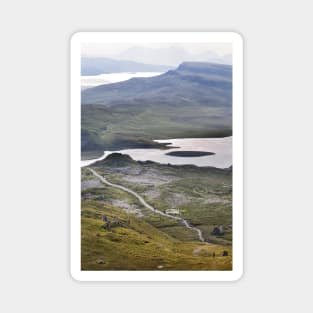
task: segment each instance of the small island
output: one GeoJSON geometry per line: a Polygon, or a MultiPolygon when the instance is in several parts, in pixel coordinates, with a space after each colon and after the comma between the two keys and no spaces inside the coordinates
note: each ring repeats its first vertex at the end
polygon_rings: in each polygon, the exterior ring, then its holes
{"type": "Polygon", "coordinates": [[[212,152],[198,151],[174,151],[166,153],[166,155],[181,157],[196,157],[207,156],[214,155],[216,154],[212,152]]]}

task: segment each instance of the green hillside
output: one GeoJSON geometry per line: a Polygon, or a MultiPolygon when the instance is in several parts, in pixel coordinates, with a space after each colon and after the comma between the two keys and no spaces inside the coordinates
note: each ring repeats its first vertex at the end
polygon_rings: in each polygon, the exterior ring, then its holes
{"type": "Polygon", "coordinates": [[[82,232],[81,236],[82,240],[82,270],[231,270],[232,266],[232,251],[231,246],[211,245],[195,242],[181,242],[172,238],[149,224],[143,220],[131,215],[127,214],[120,209],[106,204],[102,204],[95,201],[82,201],[82,232]],[[102,227],[104,223],[100,220],[103,214],[116,225],[109,230],[102,227]],[[227,251],[228,256],[223,256],[224,251],[227,251]]]}
{"type": "Polygon", "coordinates": [[[185,219],[193,226],[201,230],[206,243],[202,243],[194,230],[186,228],[181,222],[150,210],[141,204],[136,197],[123,190],[104,184],[85,167],[82,171],[82,270],[156,270],[160,269],[169,270],[230,270],[232,266],[232,169],[201,168],[194,166],[175,166],[163,165],[152,162],[136,162],[126,155],[112,154],[105,159],[92,165],[91,168],[111,182],[129,188],[144,198],[146,202],[158,210],[166,213],[172,210],[178,211],[180,216],[185,219]],[[223,233],[213,234],[216,227],[223,229],[223,233]]]}

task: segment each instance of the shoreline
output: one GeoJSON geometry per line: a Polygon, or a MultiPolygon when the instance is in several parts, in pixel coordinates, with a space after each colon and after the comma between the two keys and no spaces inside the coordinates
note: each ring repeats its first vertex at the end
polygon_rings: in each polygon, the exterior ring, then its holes
{"type": "Polygon", "coordinates": [[[164,139],[155,139],[154,142],[162,144],[163,149],[157,148],[152,148],[148,147],[144,148],[127,149],[115,150],[97,151],[95,159],[91,157],[94,155],[90,153],[84,157],[81,161],[81,167],[88,166],[96,162],[104,159],[109,155],[113,153],[118,153],[128,155],[134,160],[142,162],[149,161],[161,164],[180,165],[193,165],[199,167],[212,167],[222,169],[226,169],[232,166],[232,136],[226,136],[228,137],[200,138],[186,138],[164,139]]]}

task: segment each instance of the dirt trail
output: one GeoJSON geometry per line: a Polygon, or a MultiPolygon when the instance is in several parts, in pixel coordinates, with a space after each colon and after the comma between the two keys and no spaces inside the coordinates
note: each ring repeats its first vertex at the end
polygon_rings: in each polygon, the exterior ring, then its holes
{"type": "Polygon", "coordinates": [[[87,168],[93,175],[100,179],[100,181],[112,187],[114,187],[122,190],[135,196],[140,202],[142,204],[147,208],[152,211],[160,215],[179,221],[181,221],[184,226],[189,229],[196,231],[199,239],[201,242],[205,242],[201,230],[197,228],[190,225],[187,220],[183,219],[182,217],[174,216],[171,215],[163,212],[157,209],[156,209],[150,205],[138,194],[132,190],[120,185],[114,184],[110,182],[104,177],[98,174],[94,169],[88,168],[87,168]]]}

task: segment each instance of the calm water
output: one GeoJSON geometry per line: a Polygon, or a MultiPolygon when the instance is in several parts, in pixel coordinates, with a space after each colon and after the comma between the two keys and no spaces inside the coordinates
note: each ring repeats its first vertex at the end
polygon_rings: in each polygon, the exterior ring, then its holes
{"type": "Polygon", "coordinates": [[[134,77],[150,77],[160,75],[164,73],[158,72],[123,72],[121,73],[116,73],[102,74],[90,76],[81,76],[81,88],[84,89],[98,86],[99,85],[114,83],[124,81],[130,79],[134,77]]]}
{"type": "Polygon", "coordinates": [[[164,164],[168,164],[169,163],[174,165],[193,164],[201,167],[206,166],[211,166],[219,168],[226,168],[232,165],[232,137],[227,137],[223,138],[198,138],[178,139],[156,140],[156,142],[165,143],[169,143],[168,147],[174,147],[166,150],[152,149],[128,149],[116,151],[105,151],[103,156],[97,159],[81,161],[81,167],[87,166],[99,160],[103,159],[111,153],[116,152],[127,154],[137,161],[145,161],[149,160],[164,164]],[[181,157],[165,155],[165,154],[171,151],[203,151],[212,152],[216,154],[214,155],[197,157],[181,157]]]}

